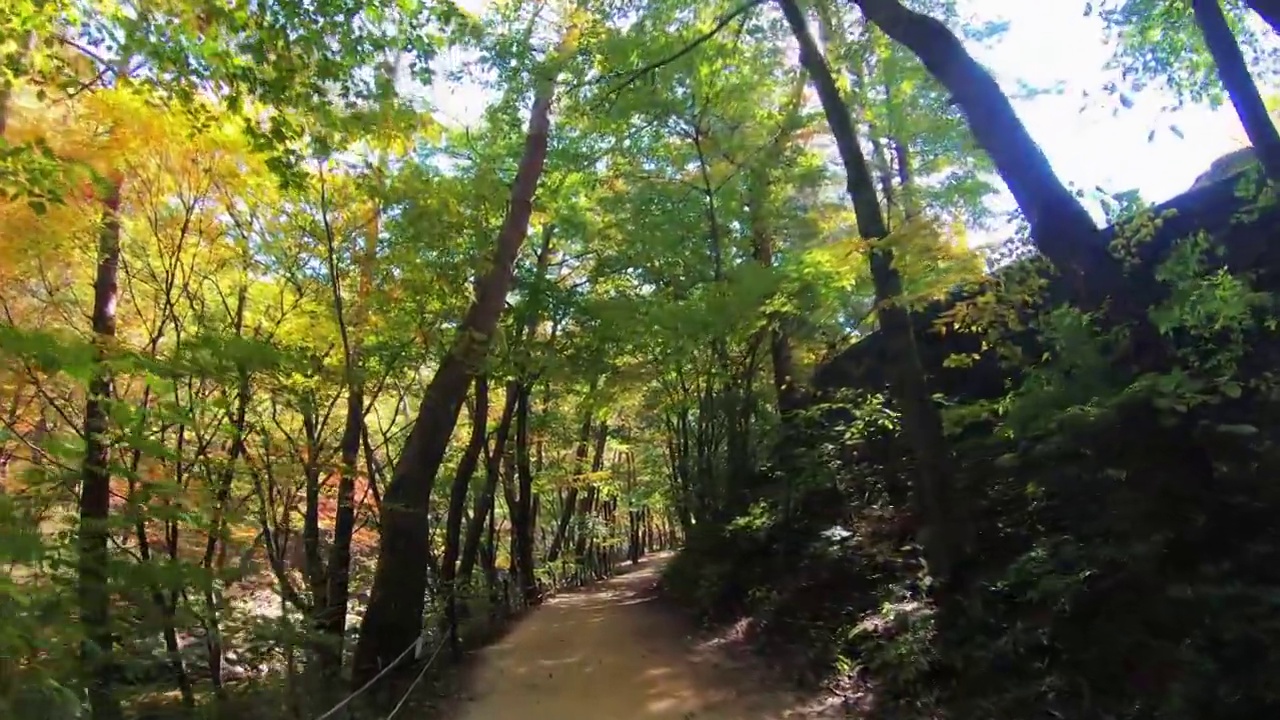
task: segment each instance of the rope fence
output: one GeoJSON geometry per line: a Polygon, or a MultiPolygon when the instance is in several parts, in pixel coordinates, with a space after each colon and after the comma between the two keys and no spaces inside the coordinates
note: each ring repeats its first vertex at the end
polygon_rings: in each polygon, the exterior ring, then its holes
{"type": "MultiPolygon", "coordinates": [[[[413,652],[415,659],[420,659],[423,655],[424,636],[420,636],[401,653],[401,654],[361,687],[353,692],[328,711],[319,716],[314,720],[330,720],[354,700],[402,664],[405,659],[413,652]]],[[[385,720],[390,720],[398,713],[439,655],[448,639],[447,634],[436,646],[429,658],[416,678],[385,720]]]]}
{"type": "Polygon", "coordinates": [[[439,643],[438,643],[435,650],[413,682],[393,709],[384,720],[392,720],[404,705],[415,689],[425,676],[426,672],[431,666],[443,648],[447,641],[447,637],[439,643]]]}

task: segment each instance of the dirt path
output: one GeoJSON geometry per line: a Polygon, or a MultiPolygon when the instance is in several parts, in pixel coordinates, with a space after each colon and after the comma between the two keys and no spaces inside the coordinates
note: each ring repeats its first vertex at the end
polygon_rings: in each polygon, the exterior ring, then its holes
{"type": "Polygon", "coordinates": [[[664,557],[647,559],[638,569],[585,590],[556,597],[521,621],[502,642],[482,652],[458,717],[462,720],[766,720],[811,716],[792,709],[798,699],[785,693],[762,690],[757,674],[729,666],[716,652],[703,649],[689,636],[690,624],[677,613],[655,601],[654,588],[664,557]]]}

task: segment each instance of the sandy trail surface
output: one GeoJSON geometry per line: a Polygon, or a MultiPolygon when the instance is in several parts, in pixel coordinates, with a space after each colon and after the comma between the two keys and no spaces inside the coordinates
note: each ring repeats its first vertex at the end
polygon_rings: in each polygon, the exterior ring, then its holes
{"type": "Polygon", "coordinates": [[[482,651],[457,716],[462,720],[768,720],[813,716],[798,709],[800,699],[791,693],[771,690],[740,662],[729,662],[691,637],[691,623],[655,598],[657,576],[666,556],[646,558],[635,570],[591,587],[552,599],[523,619],[503,641],[482,651]]]}

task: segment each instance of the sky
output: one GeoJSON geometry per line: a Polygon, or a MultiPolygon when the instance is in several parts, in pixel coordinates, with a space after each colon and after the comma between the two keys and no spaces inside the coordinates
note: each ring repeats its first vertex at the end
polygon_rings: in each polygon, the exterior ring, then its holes
{"type": "Polygon", "coordinates": [[[1234,110],[1228,106],[1214,111],[1202,106],[1163,114],[1159,109],[1172,99],[1163,91],[1147,90],[1134,96],[1135,106],[1111,115],[1118,104],[1114,99],[1096,100],[1081,114],[1082,90],[1100,96],[1101,86],[1114,76],[1103,69],[1112,51],[1104,42],[1101,22],[1083,15],[1084,0],[968,0],[968,5],[981,7],[984,18],[998,15],[1010,21],[1009,31],[993,49],[975,50],[975,55],[991,69],[1006,89],[1014,89],[1017,77],[1036,85],[1066,84],[1062,94],[1015,103],[1015,108],[1062,178],[1088,188],[1099,185],[1110,191],[1138,188],[1145,199],[1160,202],[1185,191],[1215,159],[1245,144],[1244,134],[1234,110]],[[1175,123],[1185,136],[1182,140],[1167,128],[1175,123]],[[1147,139],[1152,129],[1157,131],[1153,142],[1147,139]]]}
{"type": "MultiPolygon", "coordinates": [[[[1087,189],[1099,186],[1110,192],[1138,189],[1144,199],[1158,203],[1186,191],[1215,159],[1245,144],[1244,134],[1232,108],[1189,107],[1173,113],[1160,111],[1171,99],[1162,91],[1151,88],[1133,96],[1134,106],[1112,114],[1119,102],[1102,94],[1102,85],[1114,76],[1103,68],[1112,51],[1105,43],[1100,20],[1082,15],[1086,0],[961,0],[961,8],[986,20],[1008,20],[1008,31],[991,47],[970,46],[970,50],[994,75],[1007,92],[1017,89],[1019,80],[1045,88],[1061,84],[1062,92],[1014,102],[1015,108],[1061,178],[1087,189]],[[1082,113],[1082,91],[1088,91],[1094,97],[1082,113]],[[1173,123],[1183,132],[1181,139],[1167,128],[1173,123]],[[1147,141],[1152,130],[1156,130],[1154,140],[1147,141]]],[[[447,120],[466,125],[475,123],[485,104],[484,95],[475,86],[439,83],[431,90],[434,103],[447,120]]],[[[463,0],[459,3],[472,12],[481,10],[490,0],[463,0]]],[[[1012,207],[1008,197],[995,202],[997,206],[1012,207]]],[[[446,64],[459,58],[444,58],[446,64]]]]}

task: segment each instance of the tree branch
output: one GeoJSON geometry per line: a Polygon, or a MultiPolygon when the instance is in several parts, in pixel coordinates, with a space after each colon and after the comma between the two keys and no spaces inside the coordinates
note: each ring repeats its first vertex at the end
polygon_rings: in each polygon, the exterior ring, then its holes
{"type": "MultiPolygon", "coordinates": [[[[736,19],[758,6],[763,4],[764,0],[748,0],[726,14],[707,32],[699,36],[679,50],[663,58],[645,65],[627,74],[623,81],[606,92],[604,98],[610,98],[628,87],[640,78],[676,61],[689,54],[714,37],[736,19]]],[[[596,82],[605,82],[618,74],[614,73],[597,78],[596,82]]]]}

